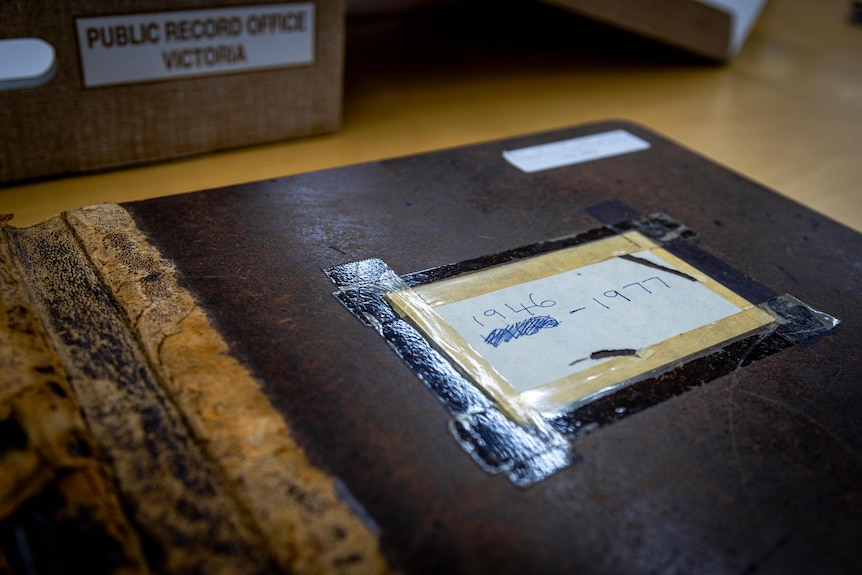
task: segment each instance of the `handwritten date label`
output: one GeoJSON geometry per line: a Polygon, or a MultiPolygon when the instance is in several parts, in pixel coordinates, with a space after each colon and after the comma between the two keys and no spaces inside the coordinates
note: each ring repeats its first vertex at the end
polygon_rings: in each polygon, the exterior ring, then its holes
{"type": "Polygon", "coordinates": [[[520,392],[536,388],[589,368],[619,355],[630,355],[675,336],[726,318],[742,310],[696,280],[678,272],[662,259],[647,250],[626,258],[616,257],[597,263],[438,307],[436,311],[520,392]]]}

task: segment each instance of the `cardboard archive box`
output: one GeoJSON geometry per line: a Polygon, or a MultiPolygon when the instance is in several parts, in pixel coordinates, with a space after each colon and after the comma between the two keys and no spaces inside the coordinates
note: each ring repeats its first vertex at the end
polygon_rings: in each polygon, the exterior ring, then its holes
{"type": "Polygon", "coordinates": [[[56,56],[53,68],[29,87],[0,91],[0,123],[4,137],[0,146],[0,181],[11,181],[108,168],[334,131],[340,125],[344,40],[342,0],[274,3],[266,0],[107,2],[74,1],[59,3],[44,1],[0,4],[0,41],[18,38],[37,38],[53,48],[56,56]]]}

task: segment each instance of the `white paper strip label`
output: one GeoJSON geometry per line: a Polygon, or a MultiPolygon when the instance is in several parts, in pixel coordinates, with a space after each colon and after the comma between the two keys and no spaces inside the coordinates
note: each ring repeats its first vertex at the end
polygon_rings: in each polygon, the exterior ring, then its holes
{"type": "Polygon", "coordinates": [[[314,62],[315,4],[308,2],[203,10],[167,12],[75,19],[85,87],[143,82],[310,64],[314,62]]]}
{"type": "Polygon", "coordinates": [[[436,311],[519,392],[530,390],[590,368],[616,355],[636,354],[649,347],[675,336],[734,315],[742,310],[698,281],[678,273],[666,262],[648,250],[634,254],[635,260],[615,258],[438,307],[436,311]],[[655,268],[638,262],[655,263],[655,268]]]}
{"type": "Polygon", "coordinates": [[[624,130],[615,130],[603,133],[514,150],[503,151],[503,156],[509,163],[526,173],[531,173],[644,150],[650,147],[649,143],[624,130]]]}

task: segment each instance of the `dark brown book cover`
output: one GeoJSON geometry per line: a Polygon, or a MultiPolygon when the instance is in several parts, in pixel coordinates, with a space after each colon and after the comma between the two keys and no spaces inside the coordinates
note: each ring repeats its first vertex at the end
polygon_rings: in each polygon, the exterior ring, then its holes
{"type": "MultiPolygon", "coordinates": [[[[31,228],[2,230],[5,317],[2,473],[2,543],[4,567],[13,572],[100,557],[101,571],[514,573],[855,573],[861,565],[854,546],[862,534],[862,375],[858,353],[862,236],[636,124],[605,122],[519,138],[129,204],[86,208],[31,228]],[[389,306],[389,282],[405,289],[634,233],[698,271],[676,276],[708,275],[772,318],[769,325],[685,355],[585,401],[518,419],[519,414],[446,358],[439,341],[423,335],[389,306]],[[537,155],[580,155],[586,160],[525,173],[503,157],[524,148],[537,155]],[[643,145],[615,156],[584,149],[584,137],[620,134],[643,145]],[[55,430],[40,431],[47,410],[64,414],[55,430]],[[17,463],[35,453],[51,465],[17,463]]],[[[640,350],[597,349],[592,359],[614,361],[640,350]]]]}

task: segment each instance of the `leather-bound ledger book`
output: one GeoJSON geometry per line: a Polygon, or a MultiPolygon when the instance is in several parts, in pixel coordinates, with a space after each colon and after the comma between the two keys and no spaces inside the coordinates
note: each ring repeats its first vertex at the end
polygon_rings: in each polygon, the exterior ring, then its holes
{"type": "Polygon", "coordinates": [[[141,202],[86,207],[24,229],[6,221],[0,230],[0,362],[0,566],[7,572],[170,573],[856,573],[862,566],[856,547],[862,533],[862,363],[859,356],[862,273],[862,236],[636,124],[605,122],[495,142],[141,202]]]}

